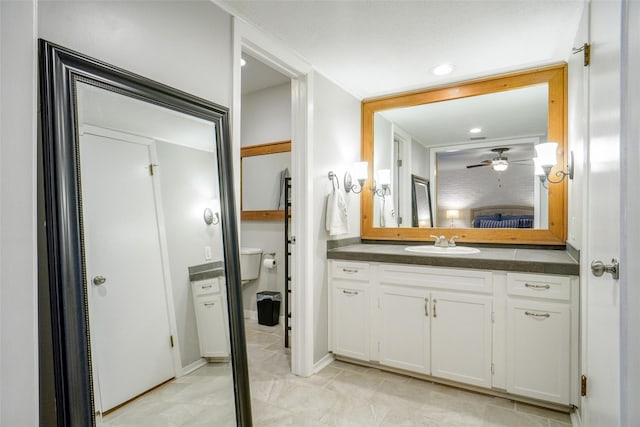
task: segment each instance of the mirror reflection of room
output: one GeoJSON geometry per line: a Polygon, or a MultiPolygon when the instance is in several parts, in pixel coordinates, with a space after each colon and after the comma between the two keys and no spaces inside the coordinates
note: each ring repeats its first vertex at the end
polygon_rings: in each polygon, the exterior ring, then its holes
{"type": "Polygon", "coordinates": [[[524,88],[422,105],[378,111],[374,115],[374,171],[391,169],[390,195],[383,199],[374,196],[373,215],[375,227],[417,227],[411,220],[414,209],[411,192],[411,175],[428,177],[433,208],[433,226],[444,228],[548,228],[548,201],[547,186],[534,168],[535,145],[547,142],[548,114],[548,84],[539,84],[524,88]]]}
{"type": "Polygon", "coordinates": [[[176,392],[178,399],[189,400],[203,393],[214,396],[220,405],[208,417],[220,425],[234,425],[235,420],[226,293],[225,269],[222,247],[215,127],[212,123],[83,83],[77,83],[77,103],[80,143],[79,151],[88,302],[96,415],[107,424],[112,419],[122,421],[133,416],[130,405],[151,405],[154,393],[150,391],[163,384],[176,392]]]}

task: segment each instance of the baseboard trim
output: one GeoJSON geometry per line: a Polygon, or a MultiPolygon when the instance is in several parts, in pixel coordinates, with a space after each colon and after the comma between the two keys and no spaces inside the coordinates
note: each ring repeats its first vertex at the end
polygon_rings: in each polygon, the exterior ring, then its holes
{"type": "Polygon", "coordinates": [[[574,408],[574,409],[570,414],[571,423],[572,427],[582,427],[581,418],[577,408],[574,408]]]}
{"type": "Polygon", "coordinates": [[[203,366],[204,366],[208,363],[206,359],[202,358],[200,358],[194,362],[182,368],[182,369],[178,377],[181,377],[189,374],[203,366]]]}
{"type": "Polygon", "coordinates": [[[313,371],[314,374],[318,373],[334,361],[334,357],[332,353],[327,353],[324,357],[314,364],[313,371]]]}

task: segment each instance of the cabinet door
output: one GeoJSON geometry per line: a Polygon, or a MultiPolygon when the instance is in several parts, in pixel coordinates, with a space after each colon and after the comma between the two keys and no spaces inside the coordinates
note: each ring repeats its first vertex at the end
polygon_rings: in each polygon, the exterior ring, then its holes
{"type": "Polygon", "coordinates": [[[334,280],[333,291],[332,335],[333,341],[333,353],[366,361],[370,361],[369,348],[370,326],[369,322],[370,300],[369,290],[360,284],[334,280]]]}
{"type": "Polygon", "coordinates": [[[221,295],[217,294],[198,297],[196,301],[196,313],[201,354],[204,357],[229,357],[229,348],[227,335],[226,318],[225,320],[226,310],[221,295]]]}
{"type": "Polygon", "coordinates": [[[380,289],[379,302],[379,324],[380,364],[422,373],[429,374],[429,294],[426,290],[390,285],[381,285],[380,289]]]}
{"type": "Polygon", "coordinates": [[[485,387],[491,387],[492,339],[492,298],[484,296],[473,296],[439,292],[431,292],[431,300],[431,374],[435,376],[478,386],[485,387]]]}
{"type": "Polygon", "coordinates": [[[564,404],[570,404],[570,309],[568,305],[520,300],[508,300],[507,347],[507,361],[508,365],[507,390],[512,393],[564,404]]]}

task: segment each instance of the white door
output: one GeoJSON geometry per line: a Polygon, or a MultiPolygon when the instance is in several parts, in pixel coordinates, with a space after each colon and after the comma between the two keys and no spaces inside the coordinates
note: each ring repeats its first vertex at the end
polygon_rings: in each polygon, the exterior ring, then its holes
{"type": "Polygon", "coordinates": [[[379,311],[380,351],[379,360],[381,364],[407,370],[429,374],[430,370],[430,359],[429,346],[430,338],[429,321],[430,309],[429,294],[427,290],[389,285],[381,285],[379,293],[379,311]]]}
{"type": "Polygon", "coordinates": [[[492,306],[492,297],[463,295],[440,292],[431,292],[431,375],[483,387],[491,387],[492,339],[492,324],[491,320],[492,306]]]}
{"type": "Polygon", "coordinates": [[[81,174],[87,283],[90,307],[89,314],[94,367],[97,371],[99,398],[95,405],[103,412],[125,402],[174,376],[166,298],[152,177],[148,171],[151,163],[150,146],[86,133],[81,136],[81,174]]]}
{"type": "Polygon", "coordinates": [[[581,290],[584,294],[586,321],[582,326],[585,352],[583,356],[583,373],[588,377],[588,396],[582,399],[581,409],[584,426],[614,426],[619,424],[620,380],[620,315],[619,282],[606,273],[600,277],[595,277],[591,274],[590,265],[592,261],[599,260],[607,264],[620,255],[620,182],[619,178],[620,120],[620,56],[621,6],[619,1],[594,1],[589,3],[591,8],[590,30],[591,62],[589,73],[589,122],[587,187],[586,233],[584,237],[583,256],[581,260],[583,285],[581,290]]]}

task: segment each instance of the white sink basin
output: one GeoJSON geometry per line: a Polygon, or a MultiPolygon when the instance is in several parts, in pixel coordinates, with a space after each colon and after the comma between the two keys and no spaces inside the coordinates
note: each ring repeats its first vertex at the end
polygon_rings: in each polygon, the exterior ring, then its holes
{"type": "Polygon", "coordinates": [[[432,245],[423,245],[419,246],[412,246],[405,248],[406,251],[425,254],[446,255],[462,255],[478,253],[481,251],[479,249],[470,247],[463,246],[447,247],[439,247],[432,245]]]}

